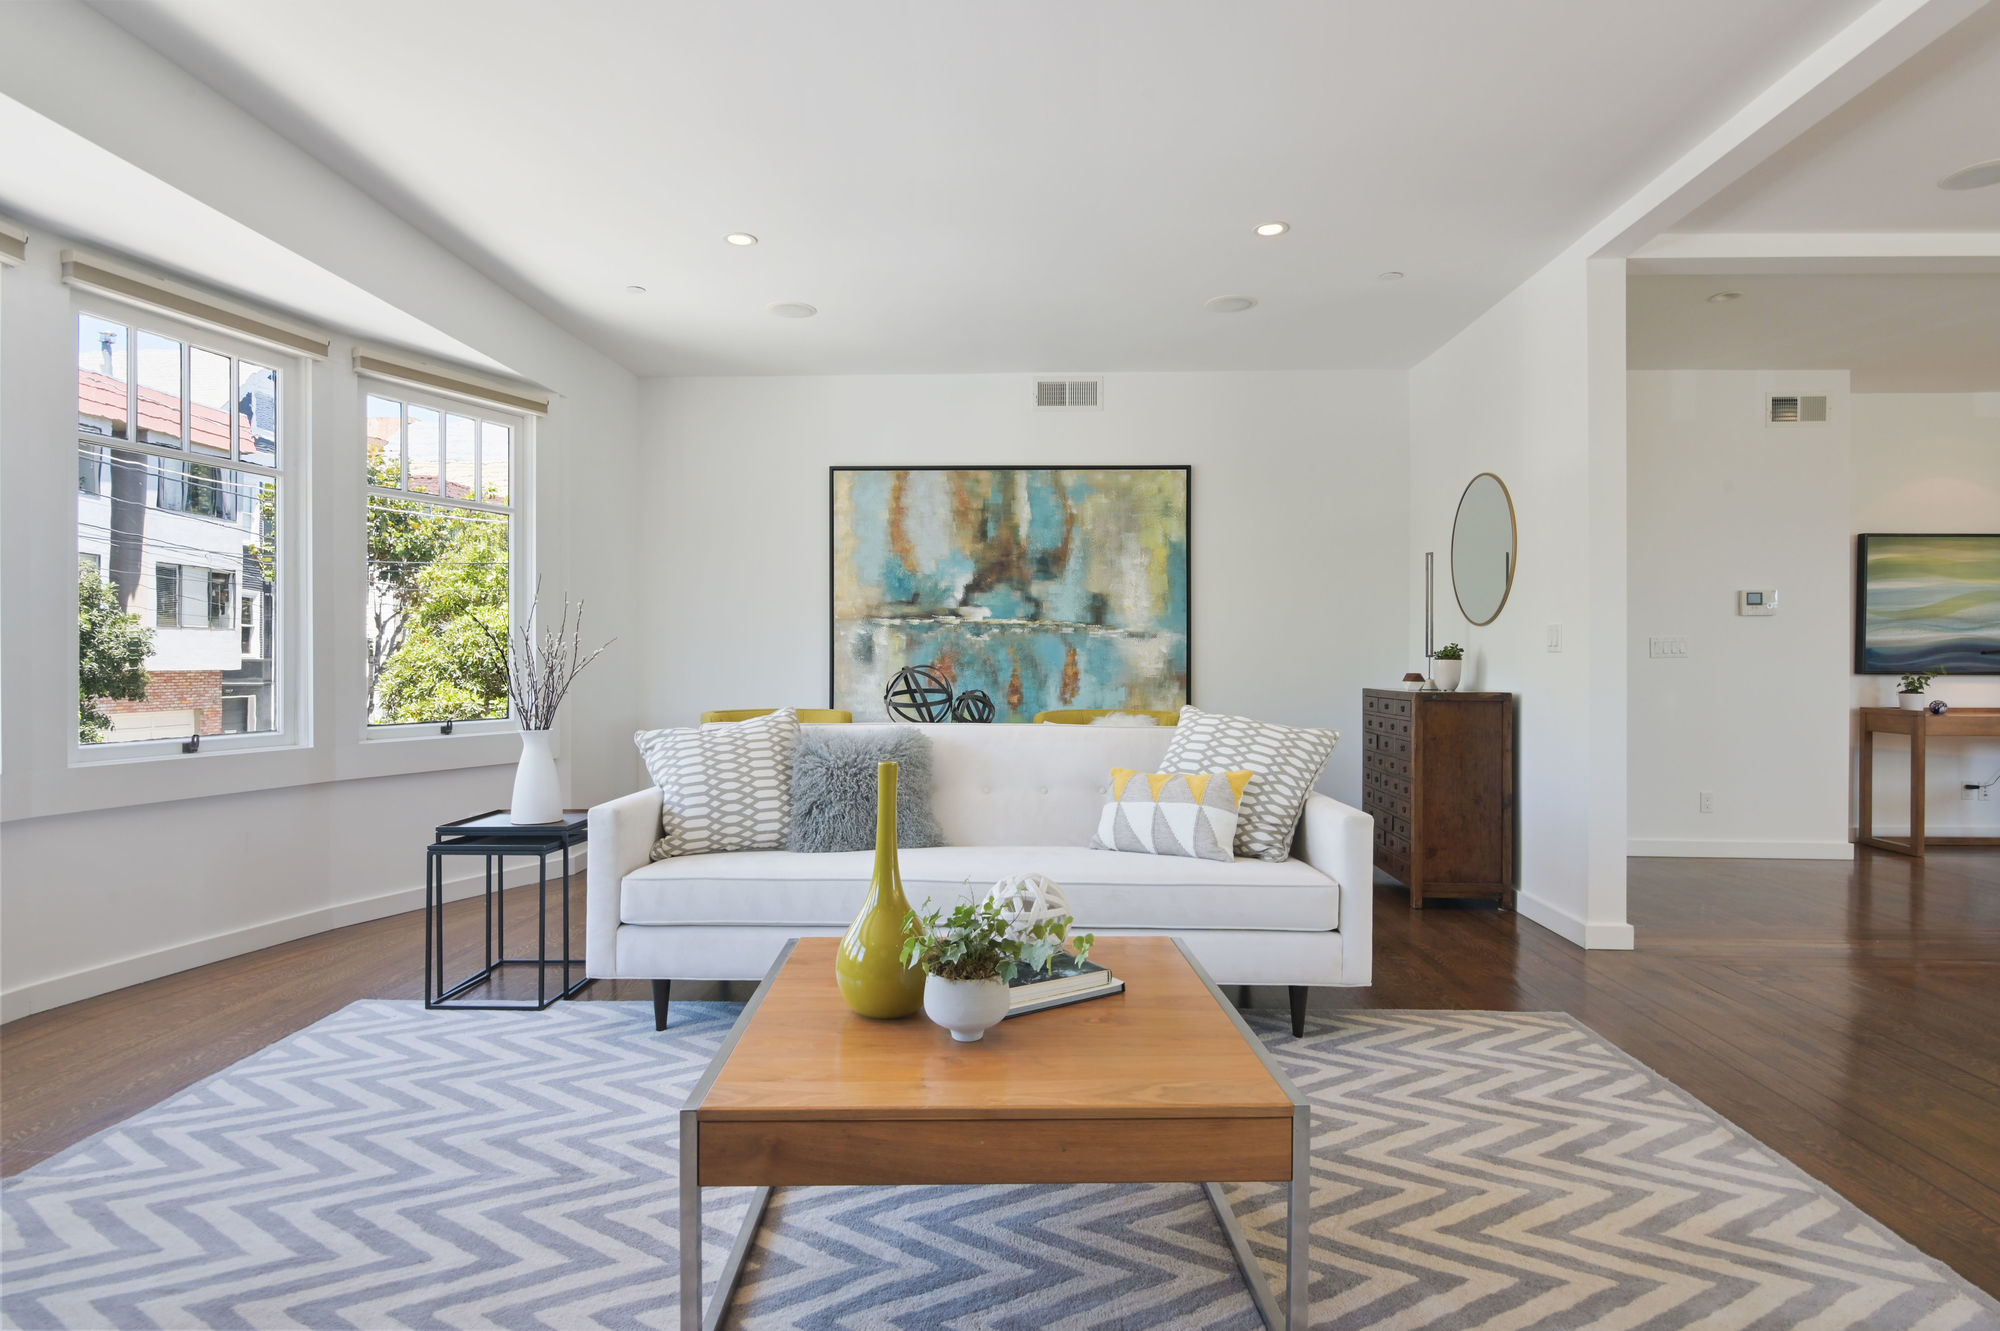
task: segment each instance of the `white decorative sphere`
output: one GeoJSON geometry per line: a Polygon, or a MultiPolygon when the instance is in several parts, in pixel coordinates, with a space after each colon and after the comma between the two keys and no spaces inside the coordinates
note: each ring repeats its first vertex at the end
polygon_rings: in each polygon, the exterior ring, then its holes
{"type": "Polygon", "coordinates": [[[1059,920],[1066,923],[1074,918],[1063,889],[1044,874],[1030,872],[1011,875],[1000,880],[987,897],[1010,921],[1015,935],[1024,936],[1037,925],[1059,920]]]}

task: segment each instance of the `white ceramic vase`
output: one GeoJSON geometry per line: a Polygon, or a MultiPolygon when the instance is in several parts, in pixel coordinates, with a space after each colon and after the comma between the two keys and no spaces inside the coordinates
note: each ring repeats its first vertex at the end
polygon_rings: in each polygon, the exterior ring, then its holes
{"type": "Polygon", "coordinates": [[[545,730],[522,730],[523,751],[517,767],[509,812],[510,822],[517,824],[538,824],[559,822],[563,815],[558,773],[552,746],[552,732],[545,730]]]}
{"type": "Polygon", "coordinates": [[[933,974],[926,977],[923,1009],[933,1022],[949,1030],[954,1041],[971,1042],[981,1040],[987,1030],[1005,1018],[1009,1010],[1009,990],[1005,982],[997,978],[982,980],[949,980],[933,974]]]}
{"type": "Polygon", "coordinates": [[[1432,661],[1432,679],[1439,690],[1446,691],[1456,691],[1461,680],[1463,660],[1439,660],[1432,661]]]}
{"type": "Polygon", "coordinates": [[[1903,710],[1922,711],[1928,706],[1928,699],[1924,693],[1905,693],[1898,693],[1898,703],[1903,710]]]}

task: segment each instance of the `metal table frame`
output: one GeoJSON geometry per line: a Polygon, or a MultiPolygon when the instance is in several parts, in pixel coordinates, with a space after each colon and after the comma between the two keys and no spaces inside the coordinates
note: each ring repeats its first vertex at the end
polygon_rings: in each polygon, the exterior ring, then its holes
{"type": "MultiPolygon", "coordinates": [[[[1209,1199],[1267,1331],[1306,1331],[1310,1323],[1311,1105],[1277,1063],[1263,1043],[1180,939],[1174,938],[1175,945],[1293,1104],[1292,1178],[1278,1181],[1287,1186],[1286,1291],[1281,1304],[1231,1208],[1221,1182],[1197,1178],[1209,1199]]],[[[699,1180],[699,1109],[797,942],[788,941],[733,1025],[680,1111],[679,1169],[679,1303],[681,1331],[719,1331],[774,1190],[772,1186],[755,1187],[741,1227],[728,1252],[712,1300],[702,1299],[702,1187],[699,1180]]]]}
{"type": "Polygon", "coordinates": [[[425,957],[424,1003],[427,1009],[472,1010],[544,1010],[558,1000],[573,997],[593,982],[588,976],[570,977],[585,966],[583,958],[573,956],[570,847],[587,840],[587,822],[567,816],[562,824],[519,825],[518,830],[488,825],[469,832],[464,826],[504,816],[498,811],[439,826],[426,854],[425,957]],[[446,983],[444,935],[444,865],[453,856],[477,856],[485,858],[484,966],[455,983],[446,983]],[[505,948],[505,858],[533,856],[539,861],[537,956],[508,957],[505,948]],[[537,998],[460,1001],[457,996],[492,977],[499,968],[517,965],[537,966],[537,998]],[[558,958],[549,956],[549,858],[559,853],[561,860],[562,955],[558,958]],[[561,981],[553,994],[548,987],[550,969],[560,967],[561,981]]]}

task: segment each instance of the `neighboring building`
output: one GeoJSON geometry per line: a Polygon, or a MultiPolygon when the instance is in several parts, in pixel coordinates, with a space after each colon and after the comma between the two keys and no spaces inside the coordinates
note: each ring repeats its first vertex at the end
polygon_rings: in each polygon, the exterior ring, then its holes
{"type": "MultiPolygon", "coordinates": [[[[271,632],[273,599],[260,556],[265,523],[255,476],[230,469],[229,412],[196,404],[189,410],[187,458],[167,459],[120,449],[114,436],[124,435],[127,384],[109,374],[79,371],[78,433],[106,435],[104,445],[78,444],[78,562],[113,584],[122,606],[154,631],[154,653],[147,659],[148,690],[142,701],[108,700],[100,704],[112,721],[111,742],[261,730],[272,728],[271,632]]],[[[179,395],[140,387],[136,440],[168,447],[181,446],[179,395]]],[[[238,405],[244,432],[263,443],[274,439],[274,420],[247,393],[238,405]]]]}

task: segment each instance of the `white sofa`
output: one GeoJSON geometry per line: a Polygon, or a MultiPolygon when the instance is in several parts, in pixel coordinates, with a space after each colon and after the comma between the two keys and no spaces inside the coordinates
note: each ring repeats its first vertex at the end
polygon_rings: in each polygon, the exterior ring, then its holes
{"type": "MultiPolygon", "coordinates": [[[[1290,987],[1294,1032],[1302,1031],[1306,987],[1369,985],[1372,955],[1372,818],[1319,793],[1310,796],[1288,861],[1237,860],[1229,863],[1088,849],[1115,767],[1156,772],[1174,731],[1165,727],[946,724],[920,726],[933,742],[933,807],[948,844],[898,852],[906,892],[912,903],[956,901],[1012,872],[1041,871],[1066,888],[1080,929],[1101,935],[1166,934],[1181,936],[1218,985],[1281,984],[1290,987]]],[[[750,980],[765,975],[785,941],[798,936],[839,936],[859,910],[871,875],[873,851],[816,854],[764,851],[648,859],[660,831],[661,792],[652,787],[591,808],[586,972],[595,978],[652,980],[657,1027],[665,1029],[671,980],[750,980]]]]}

